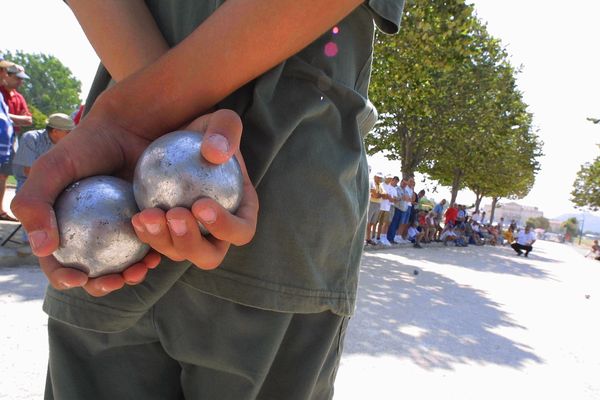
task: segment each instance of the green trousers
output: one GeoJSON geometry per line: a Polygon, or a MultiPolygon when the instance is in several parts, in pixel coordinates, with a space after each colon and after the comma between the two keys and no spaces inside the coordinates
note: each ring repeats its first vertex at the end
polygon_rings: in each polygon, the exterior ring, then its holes
{"type": "Polygon", "coordinates": [[[268,399],[279,400],[331,399],[333,395],[333,384],[340,359],[343,339],[348,318],[328,312],[313,314],[293,314],[268,311],[245,306],[208,295],[179,282],[174,285],[132,328],[116,333],[105,333],[80,329],[53,319],[48,322],[50,353],[45,399],[68,400],[120,399],[143,400],[195,399],[222,400],[268,399]]]}

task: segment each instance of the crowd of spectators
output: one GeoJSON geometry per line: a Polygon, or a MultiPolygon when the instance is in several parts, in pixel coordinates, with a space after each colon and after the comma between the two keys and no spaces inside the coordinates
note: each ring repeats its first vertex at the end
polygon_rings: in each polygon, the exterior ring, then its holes
{"type": "Polygon", "coordinates": [[[479,246],[487,244],[492,246],[510,244],[517,253],[528,255],[532,242],[528,228],[522,232],[528,237],[520,241],[515,220],[506,225],[503,217],[494,223],[488,220],[486,213],[475,210],[472,213],[466,205],[453,203],[449,205],[445,198],[437,203],[427,197],[425,190],[416,191],[414,177],[401,178],[376,172],[370,183],[370,199],[367,229],[365,239],[365,246],[390,246],[396,244],[410,243],[414,248],[422,248],[424,244],[435,242],[462,247],[473,245],[479,246]]]}
{"type": "MultiPolygon", "coordinates": [[[[33,125],[33,118],[26,101],[22,94],[18,90],[23,82],[30,79],[23,67],[11,61],[0,58],[0,220],[17,221],[14,217],[8,214],[6,210],[1,209],[8,177],[14,175],[17,180],[17,192],[25,181],[33,162],[52,147],[74,128],[76,124],[72,116],[59,112],[51,114],[47,119],[45,129],[30,129],[33,125]]],[[[78,120],[81,116],[82,106],[72,114],[78,120]]]]}

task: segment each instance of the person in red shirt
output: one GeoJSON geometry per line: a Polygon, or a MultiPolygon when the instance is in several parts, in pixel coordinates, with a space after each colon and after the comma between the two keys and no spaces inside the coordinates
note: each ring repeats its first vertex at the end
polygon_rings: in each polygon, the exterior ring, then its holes
{"type": "Polygon", "coordinates": [[[9,109],[9,115],[15,128],[15,132],[19,133],[19,128],[33,125],[32,115],[28,108],[26,100],[17,90],[22,84],[24,80],[30,79],[29,77],[25,72],[23,67],[19,65],[14,64],[6,69],[7,74],[3,84],[0,86],[0,90],[9,109]]]}
{"type": "Polygon", "coordinates": [[[447,225],[451,222],[453,226],[456,224],[456,220],[458,215],[458,208],[456,204],[457,203],[452,203],[450,207],[446,210],[445,217],[445,225],[447,225]]]}
{"type": "MultiPolygon", "coordinates": [[[[32,125],[33,121],[25,99],[17,90],[24,80],[30,78],[25,72],[23,67],[8,61],[4,61],[0,81],[0,92],[4,101],[8,107],[9,113],[8,115],[12,122],[16,136],[20,133],[20,127],[24,127],[32,125]]],[[[5,191],[6,180],[10,174],[12,159],[16,150],[16,145],[9,161],[3,165],[0,174],[0,205],[2,204],[5,191]]],[[[0,206],[0,220],[16,221],[17,220],[5,212],[0,206]]]]}

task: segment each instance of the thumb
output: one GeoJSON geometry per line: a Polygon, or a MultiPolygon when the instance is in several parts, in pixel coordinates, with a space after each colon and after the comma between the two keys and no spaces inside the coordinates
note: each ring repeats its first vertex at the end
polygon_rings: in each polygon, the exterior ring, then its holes
{"type": "Polygon", "coordinates": [[[242,123],[240,118],[233,110],[222,109],[201,117],[190,124],[188,128],[192,130],[197,130],[203,132],[204,136],[201,149],[202,156],[211,163],[217,164],[221,164],[227,161],[238,151],[242,133],[242,123]]]}

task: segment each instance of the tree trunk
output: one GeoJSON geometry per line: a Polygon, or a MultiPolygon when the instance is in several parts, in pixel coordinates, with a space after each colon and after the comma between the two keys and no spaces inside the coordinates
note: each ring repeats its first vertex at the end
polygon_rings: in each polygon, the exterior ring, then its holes
{"type": "Polygon", "coordinates": [[[456,201],[457,195],[459,190],[462,177],[462,171],[459,169],[455,169],[455,172],[452,185],[451,192],[451,197],[450,204],[454,204],[456,201]]]}
{"type": "Polygon", "coordinates": [[[405,126],[399,126],[398,134],[401,138],[402,147],[401,166],[402,171],[401,171],[403,179],[407,179],[414,176],[415,165],[414,154],[414,141],[410,134],[405,126]]]}
{"type": "Polygon", "coordinates": [[[478,212],[480,207],[481,202],[484,196],[483,192],[477,190],[473,192],[476,194],[475,208],[475,212],[478,212]]]}
{"type": "Polygon", "coordinates": [[[493,197],[492,200],[490,215],[490,219],[489,224],[493,223],[494,219],[495,210],[497,203],[497,202],[499,199],[499,197],[493,197]]]}

